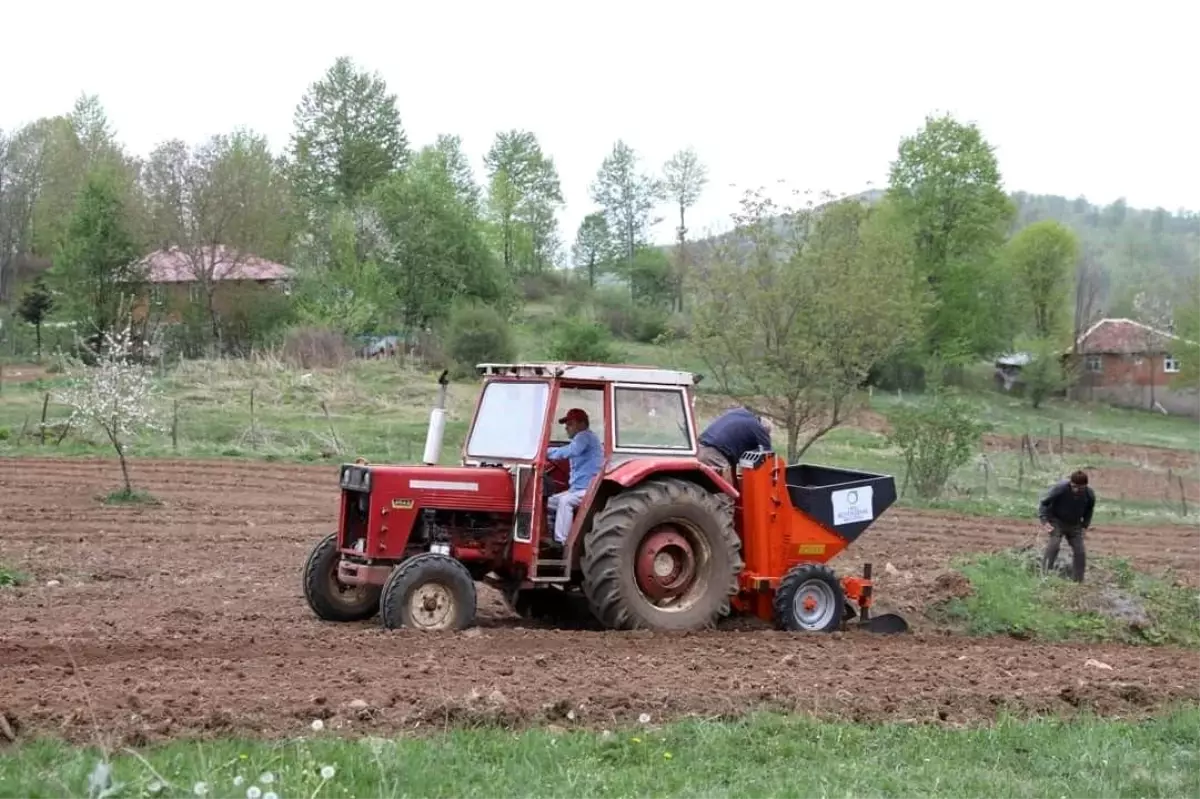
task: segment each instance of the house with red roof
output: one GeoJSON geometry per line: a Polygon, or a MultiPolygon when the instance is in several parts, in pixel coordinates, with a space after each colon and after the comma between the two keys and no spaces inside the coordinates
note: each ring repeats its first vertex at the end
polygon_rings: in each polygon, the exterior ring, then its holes
{"type": "Polygon", "coordinates": [[[1076,381],[1070,392],[1074,399],[1104,401],[1127,407],[1137,407],[1200,417],[1200,392],[1197,387],[1181,388],[1175,385],[1181,364],[1180,359],[1184,341],[1170,331],[1161,330],[1131,319],[1106,318],[1098,321],[1084,331],[1064,356],[1074,368],[1076,381]]]}
{"type": "MultiPolygon", "coordinates": [[[[178,319],[180,313],[188,304],[202,302],[206,295],[206,287],[211,287],[214,308],[219,313],[238,297],[244,298],[248,292],[258,290],[280,290],[286,292],[294,270],[286,266],[252,255],[242,254],[231,248],[220,245],[214,247],[182,248],[175,246],[153,252],[139,262],[149,286],[148,306],[168,318],[178,319]]],[[[147,302],[139,303],[138,316],[146,315],[147,302]]]]}

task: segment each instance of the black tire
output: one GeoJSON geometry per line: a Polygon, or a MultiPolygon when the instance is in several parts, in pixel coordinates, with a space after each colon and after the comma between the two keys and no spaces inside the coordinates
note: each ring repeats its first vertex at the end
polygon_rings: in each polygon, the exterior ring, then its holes
{"type": "Polygon", "coordinates": [[[820,564],[800,564],[789,571],[781,580],[774,598],[773,609],[776,626],[783,630],[799,632],[832,632],[841,628],[848,607],[841,584],[832,569],[820,564]],[[807,612],[797,605],[803,603],[807,597],[815,602],[814,610],[807,612]]]}
{"type": "Polygon", "coordinates": [[[595,617],[608,629],[694,630],[712,626],[730,611],[730,598],[738,591],[738,579],[743,566],[739,539],[733,525],[732,506],[694,483],[678,478],[653,479],[617,494],[596,514],[592,527],[585,536],[581,565],[583,574],[582,587],[595,617]],[[700,557],[695,559],[698,591],[684,607],[668,609],[657,607],[639,587],[634,565],[640,543],[653,529],[668,523],[680,528],[700,557]]]}
{"type": "Polygon", "coordinates": [[[462,630],[475,623],[477,600],[475,583],[466,567],[458,561],[448,556],[434,553],[423,553],[402,562],[392,572],[383,587],[380,610],[383,627],[387,629],[409,628],[431,631],[462,630]],[[414,616],[414,600],[419,599],[418,590],[426,594],[422,609],[414,616]]]}
{"type": "Polygon", "coordinates": [[[348,586],[337,580],[337,570],[340,559],[337,544],[337,533],[331,533],[320,541],[312,550],[305,564],[303,575],[303,590],[306,601],[315,614],[324,621],[344,622],[361,621],[372,617],[379,611],[381,586],[348,586]]]}

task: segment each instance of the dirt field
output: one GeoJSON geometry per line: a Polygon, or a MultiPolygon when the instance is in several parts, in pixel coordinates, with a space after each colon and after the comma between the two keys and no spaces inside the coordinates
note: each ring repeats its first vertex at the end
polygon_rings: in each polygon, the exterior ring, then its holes
{"type": "MultiPolygon", "coordinates": [[[[19,736],[53,732],[80,741],[139,743],[178,735],[303,735],[318,717],[330,727],[377,734],[457,723],[579,723],[602,727],[633,722],[644,712],[655,721],[690,714],[716,717],[760,707],[800,709],[843,718],[963,722],[992,717],[998,712],[1067,714],[1081,710],[1127,716],[1151,712],[1174,700],[1196,700],[1200,654],[1178,649],[1033,644],[1006,639],[983,641],[945,635],[923,624],[919,612],[937,593],[937,578],[953,554],[1034,542],[1036,528],[1028,523],[892,510],[838,565],[856,568],[866,558],[876,563],[881,605],[906,613],[916,632],[900,639],[862,635],[795,637],[740,623],[718,632],[675,636],[534,629],[511,617],[495,595],[481,593],[481,628],[457,635],[384,634],[375,623],[330,626],[314,620],[301,597],[298,572],[310,548],[332,523],[337,495],[335,468],[254,463],[159,461],[135,463],[134,478],[166,503],[160,507],[106,508],[96,498],[116,486],[120,473],[112,461],[0,459],[0,561],[35,576],[33,584],[0,592],[0,707],[19,736]],[[1110,664],[1112,671],[1084,665],[1090,658],[1110,664]]],[[[1194,527],[1097,527],[1092,551],[1128,556],[1145,569],[1172,567],[1197,575],[1200,535],[1194,527]]]]}

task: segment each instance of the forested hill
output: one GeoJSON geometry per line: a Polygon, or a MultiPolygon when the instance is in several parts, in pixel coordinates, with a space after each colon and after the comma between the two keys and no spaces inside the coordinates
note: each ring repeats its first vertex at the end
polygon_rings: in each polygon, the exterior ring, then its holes
{"type": "Polygon", "coordinates": [[[1070,227],[1079,238],[1081,254],[1102,283],[1105,312],[1111,315],[1131,316],[1133,296],[1139,291],[1168,296],[1180,285],[1186,285],[1200,274],[1200,213],[1189,211],[1170,212],[1161,208],[1151,210],[1131,208],[1120,200],[1107,206],[1092,205],[1083,197],[1074,199],[1053,195],[1039,195],[1017,192],[1010,195],[1017,208],[1016,230],[1043,219],[1052,219],[1070,227]]]}

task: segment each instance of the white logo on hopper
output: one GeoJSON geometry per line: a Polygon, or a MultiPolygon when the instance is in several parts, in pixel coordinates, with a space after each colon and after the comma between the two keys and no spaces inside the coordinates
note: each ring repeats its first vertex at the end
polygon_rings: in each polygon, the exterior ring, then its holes
{"type": "Polygon", "coordinates": [[[837,491],[831,494],[833,517],[833,522],[835,526],[858,523],[871,520],[873,516],[873,486],[865,486],[860,488],[837,491]]]}

